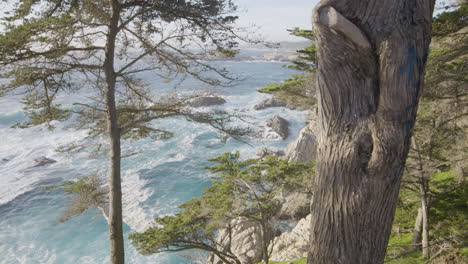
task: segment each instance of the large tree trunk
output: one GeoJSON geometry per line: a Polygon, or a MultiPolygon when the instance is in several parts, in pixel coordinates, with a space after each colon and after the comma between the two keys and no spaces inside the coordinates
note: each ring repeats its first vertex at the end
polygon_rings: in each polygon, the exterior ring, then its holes
{"type": "Polygon", "coordinates": [[[347,263],[374,264],[383,262],[394,215],[402,173],[407,155],[419,98],[423,83],[424,69],[429,47],[434,0],[396,0],[388,1],[366,0],[322,0],[315,10],[313,20],[318,49],[317,83],[319,96],[319,122],[316,187],[312,205],[312,223],[308,264],[334,264],[347,263]]]}
{"type": "Polygon", "coordinates": [[[124,245],[122,224],[122,200],[120,164],[121,158],[120,135],[121,131],[118,123],[118,119],[116,107],[115,96],[116,78],[114,70],[115,44],[118,28],[118,24],[120,13],[120,7],[117,0],[110,0],[111,6],[111,20],[108,26],[107,39],[105,50],[104,68],[106,85],[105,94],[106,101],[107,131],[109,138],[110,149],[109,178],[109,186],[110,190],[109,197],[109,228],[110,250],[110,260],[112,264],[124,264],[124,245]]]}

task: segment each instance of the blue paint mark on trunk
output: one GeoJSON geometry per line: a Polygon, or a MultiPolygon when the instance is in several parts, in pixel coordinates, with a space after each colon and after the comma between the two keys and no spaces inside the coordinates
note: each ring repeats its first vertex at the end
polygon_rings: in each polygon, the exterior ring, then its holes
{"type": "Polygon", "coordinates": [[[416,108],[420,91],[420,76],[415,76],[420,74],[419,69],[420,71],[420,60],[418,60],[416,45],[414,43],[410,43],[406,51],[406,57],[403,64],[401,65],[399,73],[402,80],[407,80],[407,82],[401,85],[407,86],[404,88],[408,89],[408,95],[412,99],[412,103],[405,108],[406,111],[410,111],[416,108]]]}

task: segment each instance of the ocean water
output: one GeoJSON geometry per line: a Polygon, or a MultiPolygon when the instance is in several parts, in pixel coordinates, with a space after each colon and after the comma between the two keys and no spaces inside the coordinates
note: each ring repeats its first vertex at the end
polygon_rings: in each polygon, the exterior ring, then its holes
{"type": "MultiPolygon", "coordinates": [[[[84,214],[65,223],[57,223],[67,202],[67,196],[60,190],[44,190],[45,186],[56,185],[66,180],[72,180],[97,171],[104,172],[107,165],[106,159],[92,159],[88,149],[75,154],[56,152],[57,147],[74,142],[83,142],[87,131],[77,130],[66,123],[56,123],[53,132],[42,126],[20,129],[10,128],[14,123],[25,120],[18,97],[0,98],[0,264],[41,264],[108,263],[108,246],[107,225],[96,210],[90,210],[84,214]],[[56,160],[56,163],[34,168],[34,159],[44,156],[56,160]]],[[[248,144],[229,139],[225,145],[219,141],[217,131],[205,125],[189,122],[181,118],[173,118],[159,121],[154,124],[176,133],[172,139],[156,141],[147,139],[123,142],[123,153],[139,153],[122,160],[124,232],[126,237],[132,232],[141,231],[153,224],[154,217],[175,213],[179,204],[200,195],[204,187],[209,185],[211,175],[200,167],[208,165],[207,159],[232,151],[240,151],[243,158],[254,157],[259,147],[283,148],[297,137],[300,129],[304,126],[305,112],[293,111],[281,108],[271,108],[254,112],[253,106],[269,96],[255,91],[268,83],[281,81],[292,73],[279,62],[254,61],[231,61],[215,62],[228,68],[232,74],[239,76],[240,80],[236,86],[214,89],[228,101],[220,108],[245,114],[252,127],[263,131],[264,137],[251,140],[248,144]],[[289,120],[291,136],[285,142],[263,127],[266,120],[278,114],[289,120]]],[[[143,264],[147,263],[168,264],[191,263],[188,259],[176,254],[165,254],[140,256],[127,238],[125,242],[127,263],[143,264]]],[[[173,88],[148,72],[141,77],[155,91],[168,91],[173,88]]],[[[206,88],[204,84],[189,78],[177,89],[194,90],[206,88]]],[[[85,92],[60,97],[60,102],[66,106],[78,98],[83,97],[85,92]]]]}

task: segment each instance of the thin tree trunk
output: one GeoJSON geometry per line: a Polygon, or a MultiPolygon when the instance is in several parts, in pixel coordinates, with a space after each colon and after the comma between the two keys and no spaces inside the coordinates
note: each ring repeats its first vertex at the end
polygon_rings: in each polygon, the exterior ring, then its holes
{"type": "Polygon", "coordinates": [[[421,205],[418,209],[418,213],[416,218],[414,227],[413,234],[412,244],[413,244],[415,249],[420,249],[421,247],[420,245],[422,237],[422,230],[423,226],[422,215],[422,208],[421,205]]]}
{"type": "MultiPolygon", "coordinates": [[[[418,217],[421,212],[421,238],[422,254],[424,259],[429,259],[429,197],[429,183],[430,179],[426,175],[424,168],[424,161],[422,157],[420,148],[415,136],[412,136],[412,143],[414,147],[417,154],[418,160],[418,167],[420,195],[420,199],[421,203],[420,207],[420,211],[418,211],[418,217]]],[[[432,149],[431,145],[429,149],[432,149]]]]}
{"type": "Polygon", "coordinates": [[[261,229],[262,251],[262,260],[264,264],[268,264],[269,262],[269,256],[268,247],[270,240],[270,233],[268,225],[268,216],[267,218],[264,211],[263,211],[261,203],[259,198],[256,193],[255,189],[243,179],[239,180],[249,189],[250,189],[257,203],[257,205],[261,215],[261,220],[259,224],[260,224],[261,229]]]}
{"type": "Polygon", "coordinates": [[[114,70],[115,44],[118,27],[118,22],[120,14],[120,7],[117,0],[109,0],[111,5],[111,20],[108,26],[107,39],[105,50],[104,68],[106,85],[105,94],[106,101],[107,131],[109,138],[110,149],[109,172],[109,184],[110,188],[109,201],[109,228],[110,250],[110,259],[112,264],[124,264],[124,245],[122,224],[122,199],[120,166],[121,160],[120,133],[116,108],[115,95],[116,78],[114,70]]]}
{"type": "Polygon", "coordinates": [[[262,255],[263,263],[265,264],[269,264],[269,256],[268,247],[270,239],[270,234],[268,226],[266,224],[268,220],[262,217],[262,221],[261,225],[262,231],[262,255]]]}
{"type": "Polygon", "coordinates": [[[430,255],[429,242],[429,208],[428,201],[427,192],[423,191],[423,187],[422,190],[421,196],[422,226],[422,254],[424,259],[429,259],[430,255]]]}
{"type": "Polygon", "coordinates": [[[318,66],[317,75],[319,122],[316,189],[313,196],[310,246],[308,258],[308,264],[334,264],[347,263],[374,264],[383,263],[395,211],[401,178],[409,147],[421,89],[423,84],[424,69],[430,41],[432,16],[434,0],[400,0],[384,1],[322,0],[314,12],[313,20],[318,49],[318,66]]]}

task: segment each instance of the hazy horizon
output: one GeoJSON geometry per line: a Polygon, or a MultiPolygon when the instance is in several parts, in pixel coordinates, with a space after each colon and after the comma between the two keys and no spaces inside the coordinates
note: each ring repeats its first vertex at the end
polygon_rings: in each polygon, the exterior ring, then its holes
{"type": "Polygon", "coordinates": [[[245,26],[254,25],[255,27],[259,27],[257,33],[265,38],[265,40],[274,42],[285,41],[291,41],[295,42],[304,41],[304,39],[295,36],[291,36],[287,30],[296,27],[307,29],[311,29],[312,25],[311,23],[312,11],[319,0],[240,0],[235,0],[235,2],[238,6],[240,11],[238,25],[245,26]]]}
{"type": "MultiPolygon", "coordinates": [[[[263,36],[266,41],[276,42],[283,41],[291,41],[296,42],[303,41],[303,38],[292,36],[286,30],[296,27],[304,29],[312,29],[312,25],[311,21],[313,9],[320,0],[233,0],[238,6],[240,11],[245,11],[239,13],[239,25],[243,26],[254,25],[259,28],[257,34],[263,36]]],[[[436,14],[444,11],[443,6],[448,6],[454,3],[456,0],[436,0],[437,8],[434,13],[436,14]]]]}

